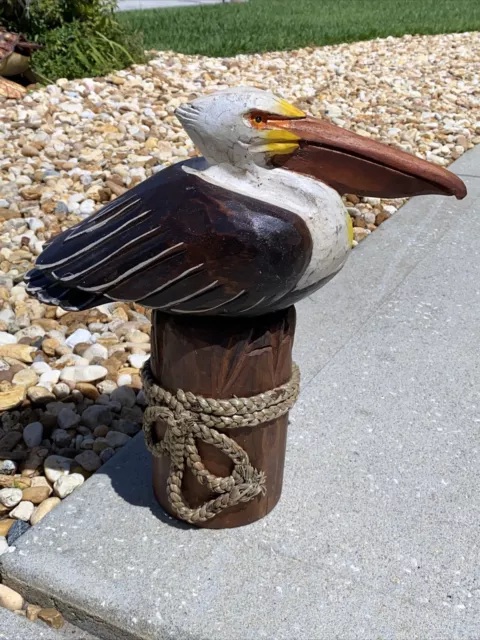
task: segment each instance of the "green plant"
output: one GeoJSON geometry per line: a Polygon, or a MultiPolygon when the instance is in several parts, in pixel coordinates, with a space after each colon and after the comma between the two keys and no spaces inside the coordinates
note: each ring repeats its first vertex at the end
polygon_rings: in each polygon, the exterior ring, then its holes
{"type": "Polygon", "coordinates": [[[71,79],[77,77],[103,75],[131,64],[144,61],[143,38],[126,24],[118,22],[115,14],[116,0],[4,0],[0,20],[7,28],[24,33],[33,40],[41,43],[45,46],[32,57],[33,70],[42,77],[52,81],[60,77],[71,79]]]}
{"type": "MultiPolygon", "coordinates": [[[[43,33],[48,30],[52,30],[63,26],[67,23],[79,22],[88,24],[94,27],[110,28],[113,24],[117,24],[114,12],[116,8],[116,0],[29,0],[28,9],[23,14],[27,24],[23,26],[34,27],[37,31],[43,33]]],[[[24,4],[26,0],[15,0],[24,4]]]]}
{"type": "Polygon", "coordinates": [[[28,9],[28,6],[31,0],[3,0],[0,6],[0,21],[8,26],[9,23],[19,23],[28,9]]]}
{"type": "Polygon", "coordinates": [[[143,60],[143,51],[139,50],[137,43],[130,36],[131,44],[125,41],[126,35],[118,38],[112,37],[111,31],[108,37],[101,32],[74,21],[46,34],[44,41],[45,48],[34,56],[34,69],[48,79],[52,79],[60,77],[73,78],[88,76],[99,76],[107,74],[113,70],[126,67],[135,62],[143,60]]]}

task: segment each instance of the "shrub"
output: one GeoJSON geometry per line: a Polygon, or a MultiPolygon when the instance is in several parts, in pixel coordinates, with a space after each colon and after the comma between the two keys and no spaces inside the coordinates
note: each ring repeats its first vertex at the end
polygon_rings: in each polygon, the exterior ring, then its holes
{"type": "Polygon", "coordinates": [[[4,0],[0,6],[0,22],[7,26],[11,23],[15,24],[19,24],[26,10],[30,0],[4,0]]]}
{"type": "Polygon", "coordinates": [[[118,22],[115,15],[116,0],[4,0],[0,14],[0,22],[13,31],[21,32],[31,39],[44,45],[43,49],[32,56],[32,69],[45,78],[52,81],[60,77],[72,79],[77,77],[103,75],[131,64],[144,61],[143,38],[137,33],[131,31],[127,24],[118,22]]]}

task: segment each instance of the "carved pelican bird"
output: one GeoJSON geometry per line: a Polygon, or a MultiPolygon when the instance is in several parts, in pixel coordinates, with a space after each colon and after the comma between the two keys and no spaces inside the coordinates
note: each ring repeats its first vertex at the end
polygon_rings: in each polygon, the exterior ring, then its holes
{"type": "Polygon", "coordinates": [[[312,117],[271,93],[245,86],[199,98],[177,109],[176,115],[203,156],[168,167],[116,199],[88,218],[52,239],[38,258],[35,266],[27,275],[27,291],[45,303],[58,305],[68,310],[81,310],[110,301],[131,301],[173,314],[249,316],[258,315],[285,308],[319,288],[343,267],[352,245],[352,224],[340,196],[345,193],[391,198],[424,194],[466,196],[465,184],[454,174],[418,158],[312,117]]]}

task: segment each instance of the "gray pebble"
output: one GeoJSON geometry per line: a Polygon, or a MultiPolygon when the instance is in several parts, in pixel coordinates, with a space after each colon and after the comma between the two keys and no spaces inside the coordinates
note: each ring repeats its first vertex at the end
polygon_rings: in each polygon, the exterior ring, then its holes
{"type": "Polygon", "coordinates": [[[0,460],[0,474],[7,475],[13,475],[16,473],[17,467],[15,462],[7,459],[8,460],[0,460]]]}
{"type": "Polygon", "coordinates": [[[94,428],[101,424],[110,425],[113,419],[113,415],[110,409],[104,406],[95,404],[89,407],[83,412],[82,417],[82,423],[90,428],[94,428]]]}
{"type": "Polygon", "coordinates": [[[134,436],[140,431],[140,426],[135,422],[130,420],[124,419],[114,420],[112,425],[112,429],[130,436],[134,436]]]}
{"type": "Polygon", "coordinates": [[[53,431],[51,438],[57,447],[69,447],[71,443],[72,439],[66,430],[61,428],[53,431]]]}
{"type": "Polygon", "coordinates": [[[88,450],[92,449],[94,444],[95,440],[92,436],[87,436],[83,437],[83,440],[80,445],[80,449],[83,450],[88,450]]]}
{"type": "Polygon", "coordinates": [[[124,419],[133,421],[139,423],[143,423],[143,412],[141,408],[137,405],[131,408],[127,407],[123,407],[119,416],[124,419]]]}
{"type": "Polygon", "coordinates": [[[39,422],[34,422],[27,425],[24,429],[23,434],[23,438],[25,443],[27,447],[32,448],[41,444],[43,437],[43,425],[39,422]]]}
{"type": "Polygon", "coordinates": [[[111,400],[114,401],[119,402],[122,407],[126,407],[130,408],[134,406],[136,402],[136,394],[134,390],[130,387],[126,386],[121,386],[114,390],[111,395],[111,400]]]}
{"type": "Polygon", "coordinates": [[[127,435],[117,431],[110,431],[106,436],[106,440],[111,448],[117,448],[122,446],[128,442],[132,438],[127,435]]]}
{"type": "Polygon", "coordinates": [[[30,527],[30,523],[20,520],[16,520],[9,530],[6,537],[8,545],[12,546],[20,536],[24,534],[30,527]]]}
{"type": "Polygon", "coordinates": [[[57,171],[53,170],[47,170],[43,173],[42,177],[42,181],[44,181],[49,178],[55,177],[59,177],[60,175],[61,174],[57,171]]]}
{"type": "Polygon", "coordinates": [[[107,448],[100,452],[100,459],[102,463],[105,463],[115,455],[115,450],[112,448],[107,448]]]}
{"type": "Polygon", "coordinates": [[[57,214],[68,214],[69,212],[68,206],[65,202],[61,201],[58,201],[55,210],[56,215],[57,214]]]}
{"type": "Polygon", "coordinates": [[[47,411],[51,414],[58,417],[59,413],[64,409],[68,409],[73,411],[75,408],[75,404],[73,403],[53,402],[49,402],[46,406],[47,411]]]}
{"type": "Polygon", "coordinates": [[[64,408],[58,413],[57,418],[58,424],[61,429],[67,429],[76,427],[80,423],[81,419],[80,415],[70,408],[64,408]]]}
{"type": "Polygon", "coordinates": [[[93,450],[87,450],[75,456],[75,461],[83,467],[87,471],[95,471],[101,467],[101,461],[99,457],[93,450]]]}
{"type": "Polygon", "coordinates": [[[76,430],[78,434],[80,434],[83,436],[87,436],[91,435],[91,429],[83,425],[79,425],[76,430]]]}

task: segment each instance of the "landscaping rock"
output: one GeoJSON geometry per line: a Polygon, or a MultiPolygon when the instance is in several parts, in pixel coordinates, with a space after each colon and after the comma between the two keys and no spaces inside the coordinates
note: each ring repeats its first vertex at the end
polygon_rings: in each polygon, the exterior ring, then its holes
{"type": "Polygon", "coordinates": [[[149,358],[150,357],[146,355],[133,354],[129,355],[128,359],[132,366],[137,369],[142,369],[143,365],[149,358]]]}
{"type": "Polygon", "coordinates": [[[6,459],[8,460],[0,460],[0,475],[13,475],[16,473],[17,467],[16,463],[14,461],[10,460],[6,459]]]}
{"type": "Polygon", "coordinates": [[[8,357],[26,363],[33,363],[32,353],[35,352],[35,348],[28,345],[20,344],[7,344],[5,345],[0,345],[0,357],[8,357]]]}
{"type": "Polygon", "coordinates": [[[51,511],[61,502],[60,498],[56,497],[51,497],[46,499],[43,503],[38,506],[34,512],[30,520],[30,524],[33,526],[37,524],[51,511]]]}
{"type": "Polygon", "coordinates": [[[100,425],[94,429],[93,434],[95,438],[98,438],[105,437],[109,430],[109,427],[106,425],[100,425]]]}
{"type": "Polygon", "coordinates": [[[60,382],[61,383],[54,384],[52,390],[57,399],[63,399],[69,396],[71,392],[70,388],[66,383],[60,382]]]}
{"type": "Polygon", "coordinates": [[[138,433],[141,428],[138,423],[131,420],[121,419],[113,422],[112,429],[125,434],[129,436],[134,436],[138,433]]]}
{"type": "Polygon", "coordinates": [[[8,545],[6,538],[4,536],[0,536],[0,556],[4,554],[8,549],[9,548],[8,545]]]}
{"type": "Polygon", "coordinates": [[[16,506],[22,499],[22,492],[20,489],[12,488],[5,488],[0,490],[0,504],[8,508],[12,508],[16,506]]]}
{"type": "Polygon", "coordinates": [[[36,505],[40,504],[46,500],[49,496],[51,492],[50,488],[46,486],[34,486],[23,490],[22,499],[31,502],[36,505]]]}
{"type": "Polygon", "coordinates": [[[63,617],[57,609],[51,608],[41,609],[38,613],[38,618],[44,622],[52,628],[56,629],[60,629],[64,626],[65,622],[63,617]]]}
{"type": "Polygon", "coordinates": [[[97,365],[86,365],[82,366],[68,366],[63,369],[59,378],[63,381],[69,381],[74,383],[81,382],[93,382],[105,378],[108,373],[107,369],[105,367],[97,365]]]}
{"type": "Polygon", "coordinates": [[[53,431],[51,438],[55,445],[60,448],[69,446],[72,440],[71,435],[64,429],[57,429],[53,431]]]}
{"type": "Polygon", "coordinates": [[[84,478],[81,474],[75,473],[66,476],[62,476],[58,478],[54,485],[54,489],[55,493],[59,498],[63,499],[69,495],[84,482],[84,478]]]}
{"type": "Polygon", "coordinates": [[[84,397],[90,399],[94,401],[100,396],[100,393],[95,385],[91,383],[83,382],[78,382],[76,385],[76,389],[81,392],[84,397]]]}
{"type": "Polygon", "coordinates": [[[94,451],[90,450],[85,450],[80,454],[75,457],[75,461],[83,467],[87,471],[95,471],[99,469],[102,463],[98,455],[94,451]]]}
{"type": "Polygon", "coordinates": [[[105,380],[97,384],[97,387],[100,393],[109,395],[117,388],[117,384],[112,380],[105,380]]]}
{"type": "Polygon", "coordinates": [[[27,447],[32,448],[37,446],[41,444],[43,437],[43,433],[44,429],[42,423],[38,422],[28,424],[23,431],[23,438],[25,443],[27,447]]]}
{"type": "Polygon", "coordinates": [[[72,463],[71,459],[62,456],[56,455],[51,456],[47,457],[44,463],[44,467],[45,475],[49,481],[53,484],[60,476],[64,475],[68,475],[72,463]]]}
{"type": "Polygon", "coordinates": [[[38,605],[28,604],[26,608],[26,616],[28,620],[33,621],[37,620],[39,612],[43,609],[39,606],[38,605]]]}
{"type": "Polygon", "coordinates": [[[33,370],[29,369],[25,369],[20,371],[19,371],[13,376],[12,381],[13,384],[22,386],[25,388],[29,388],[37,384],[38,380],[38,376],[33,370]]]}
{"type": "Polygon", "coordinates": [[[70,429],[77,426],[80,423],[81,419],[80,415],[75,411],[68,408],[64,408],[58,413],[57,418],[58,424],[61,429],[70,429]]]}
{"type": "Polygon", "coordinates": [[[9,513],[10,517],[18,520],[22,520],[28,522],[33,514],[35,507],[34,503],[30,501],[23,500],[9,513]]]}
{"type": "Polygon", "coordinates": [[[51,391],[45,387],[41,386],[33,386],[28,389],[27,394],[28,398],[35,404],[41,405],[45,405],[55,399],[55,395],[51,391]]]}
{"type": "Polygon", "coordinates": [[[23,606],[23,597],[18,593],[5,585],[0,584],[0,606],[7,609],[11,611],[20,610],[23,606]]]}
{"type": "Polygon", "coordinates": [[[15,336],[4,331],[0,331],[0,345],[13,344],[17,342],[17,338],[15,336]]]}
{"type": "Polygon", "coordinates": [[[66,339],[65,344],[72,348],[78,344],[83,342],[87,343],[91,341],[92,336],[91,332],[85,329],[77,329],[66,339]]]}
{"type": "Polygon", "coordinates": [[[18,539],[22,535],[30,528],[30,524],[21,520],[14,520],[12,525],[9,528],[8,532],[6,536],[9,546],[12,546],[18,539]]]}
{"type": "Polygon", "coordinates": [[[81,419],[83,424],[88,427],[94,429],[100,425],[107,425],[111,424],[113,417],[111,410],[107,407],[99,405],[94,405],[87,408],[83,413],[81,419]]]}
{"type": "Polygon", "coordinates": [[[4,518],[6,519],[0,520],[0,535],[1,537],[5,537],[7,536],[9,531],[16,521],[14,519],[8,518],[4,518]]]}
{"type": "Polygon", "coordinates": [[[116,388],[111,394],[111,400],[114,401],[119,402],[122,407],[128,407],[130,408],[134,406],[136,401],[136,395],[135,391],[131,388],[126,386],[116,388]]]}
{"type": "Polygon", "coordinates": [[[12,431],[7,433],[2,437],[0,439],[0,451],[12,451],[16,446],[22,439],[22,433],[18,431],[12,431]]]}
{"type": "Polygon", "coordinates": [[[110,447],[114,449],[118,448],[122,446],[132,439],[131,437],[123,433],[116,431],[111,431],[106,435],[106,439],[110,447]]]}
{"type": "Polygon", "coordinates": [[[108,358],[108,352],[107,348],[100,344],[93,344],[84,351],[83,357],[90,361],[97,359],[102,360],[108,358]]]}
{"type": "Polygon", "coordinates": [[[18,386],[15,387],[6,382],[2,382],[0,385],[0,411],[3,411],[15,408],[21,403],[25,395],[25,391],[24,387],[18,386]]]}
{"type": "Polygon", "coordinates": [[[106,463],[109,460],[115,455],[115,451],[113,448],[109,447],[110,448],[103,449],[99,455],[102,464],[106,463]]]}

